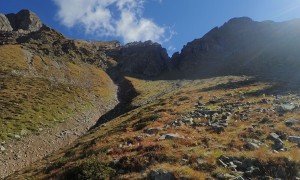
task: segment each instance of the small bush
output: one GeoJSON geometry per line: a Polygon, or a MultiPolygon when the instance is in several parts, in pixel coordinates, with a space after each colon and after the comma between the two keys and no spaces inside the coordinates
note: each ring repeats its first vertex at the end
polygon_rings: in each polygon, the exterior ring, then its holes
{"type": "Polygon", "coordinates": [[[66,158],[62,157],[64,158],[62,158],[59,160],[55,162],[48,165],[45,171],[47,173],[49,173],[53,170],[58,169],[65,165],[68,161],[70,159],[66,158]]]}
{"type": "Polygon", "coordinates": [[[80,163],[76,164],[72,167],[63,172],[59,179],[64,179],[83,180],[100,180],[109,179],[115,175],[115,170],[105,165],[100,162],[94,156],[84,160],[80,163]]]}
{"type": "Polygon", "coordinates": [[[181,101],[184,101],[189,100],[189,97],[185,96],[181,97],[177,100],[181,101]]]}

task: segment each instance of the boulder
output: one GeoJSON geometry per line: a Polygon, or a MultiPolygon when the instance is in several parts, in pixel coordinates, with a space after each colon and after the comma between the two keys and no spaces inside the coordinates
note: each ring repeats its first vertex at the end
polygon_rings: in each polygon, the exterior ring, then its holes
{"type": "Polygon", "coordinates": [[[296,119],[290,118],[292,119],[289,119],[285,121],[285,125],[290,127],[291,126],[295,125],[300,123],[300,121],[296,119]]]}
{"type": "Polygon", "coordinates": [[[7,18],[4,14],[0,14],[0,31],[12,31],[13,29],[10,24],[9,20],[7,18]]]}
{"type": "Polygon", "coordinates": [[[281,104],[281,105],[276,107],[275,110],[279,113],[285,113],[293,110],[297,107],[295,105],[291,104],[281,104]]]}
{"type": "Polygon", "coordinates": [[[180,120],[184,123],[193,124],[193,118],[186,118],[184,119],[180,120]]]}
{"type": "Polygon", "coordinates": [[[274,141],[274,143],[272,147],[274,150],[280,150],[284,148],[284,144],[282,140],[281,140],[279,135],[275,133],[269,133],[271,134],[267,137],[270,139],[273,141],[274,141]]]}
{"type": "Polygon", "coordinates": [[[215,123],[211,125],[212,128],[214,132],[220,134],[220,133],[225,131],[224,126],[221,125],[217,123],[215,123]]]}
{"type": "Polygon", "coordinates": [[[290,142],[299,143],[300,143],[300,136],[289,136],[288,139],[290,142]]]}
{"type": "Polygon", "coordinates": [[[174,174],[165,170],[152,170],[149,175],[149,179],[154,180],[175,180],[175,178],[174,174]]]}
{"type": "Polygon", "coordinates": [[[6,150],[7,149],[3,146],[0,146],[0,151],[2,151],[2,152],[6,150]]]}
{"type": "Polygon", "coordinates": [[[273,146],[272,146],[274,150],[282,150],[284,147],[284,145],[281,139],[276,139],[274,142],[273,146]]]}
{"type": "Polygon", "coordinates": [[[267,137],[270,139],[274,141],[275,140],[279,138],[279,137],[280,136],[275,133],[269,133],[271,134],[267,137]]]}
{"type": "Polygon", "coordinates": [[[255,143],[251,142],[247,142],[246,147],[250,150],[255,150],[259,148],[259,145],[255,143]]]}
{"type": "Polygon", "coordinates": [[[32,31],[38,31],[43,25],[42,21],[39,18],[34,12],[27,10],[22,10],[15,14],[7,14],[6,16],[8,19],[14,31],[23,30],[34,32],[32,31]]]}
{"type": "Polygon", "coordinates": [[[143,131],[145,132],[144,133],[149,134],[153,135],[151,134],[156,134],[163,129],[159,128],[149,128],[143,131]]]}
{"type": "Polygon", "coordinates": [[[184,136],[180,136],[180,135],[176,133],[177,134],[170,133],[168,134],[162,135],[159,139],[159,140],[174,139],[174,138],[185,139],[185,137],[184,136]]]}

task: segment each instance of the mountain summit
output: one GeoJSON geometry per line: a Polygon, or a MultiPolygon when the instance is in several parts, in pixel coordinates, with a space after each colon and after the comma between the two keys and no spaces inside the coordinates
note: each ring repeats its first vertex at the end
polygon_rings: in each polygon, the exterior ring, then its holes
{"type": "Polygon", "coordinates": [[[16,14],[10,13],[12,14],[5,14],[7,15],[0,14],[0,30],[3,31],[16,31],[20,30],[27,31],[38,31],[42,26],[43,25],[41,21],[37,15],[33,12],[28,10],[21,10],[16,14]]]}
{"type": "Polygon", "coordinates": [[[219,75],[248,75],[261,77],[267,79],[279,79],[299,82],[300,78],[300,74],[298,68],[300,64],[298,47],[300,46],[300,19],[283,22],[275,22],[269,21],[257,22],[245,17],[234,18],[225,23],[223,26],[214,28],[200,39],[196,39],[184,46],[180,53],[176,53],[173,57],[172,60],[175,65],[185,76],[195,78],[219,75]]]}

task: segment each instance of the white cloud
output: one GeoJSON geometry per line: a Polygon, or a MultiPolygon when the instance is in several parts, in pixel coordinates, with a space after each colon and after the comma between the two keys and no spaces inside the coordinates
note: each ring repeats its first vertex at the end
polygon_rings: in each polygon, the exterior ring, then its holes
{"type": "Polygon", "coordinates": [[[166,37],[168,28],[157,25],[152,19],[143,18],[144,0],[53,0],[59,9],[57,14],[60,21],[64,26],[71,28],[77,26],[79,26],[84,29],[87,34],[91,34],[99,36],[110,36],[121,37],[125,43],[135,41],[143,41],[150,40],[158,42],[165,42],[168,37],[166,37]]]}

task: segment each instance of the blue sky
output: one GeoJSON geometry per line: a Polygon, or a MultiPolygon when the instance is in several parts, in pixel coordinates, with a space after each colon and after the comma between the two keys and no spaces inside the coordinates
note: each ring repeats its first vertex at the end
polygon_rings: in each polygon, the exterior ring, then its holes
{"type": "Polygon", "coordinates": [[[11,12],[15,13],[22,9],[29,9],[35,12],[42,20],[47,25],[63,33],[66,37],[101,41],[118,40],[123,43],[134,41],[143,41],[149,39],[160,42],[164,47],[168,49],[169,54],[179,50],[188,42],[201,37],[212,28],[216,26],[220,26],[231,18],[236,17],[247,16],[257,21],[267,20],[280,21],[289,20],[295,18],[300,18],[300,0],[1,0],[0,12],[5,14],[11,12]]]}

